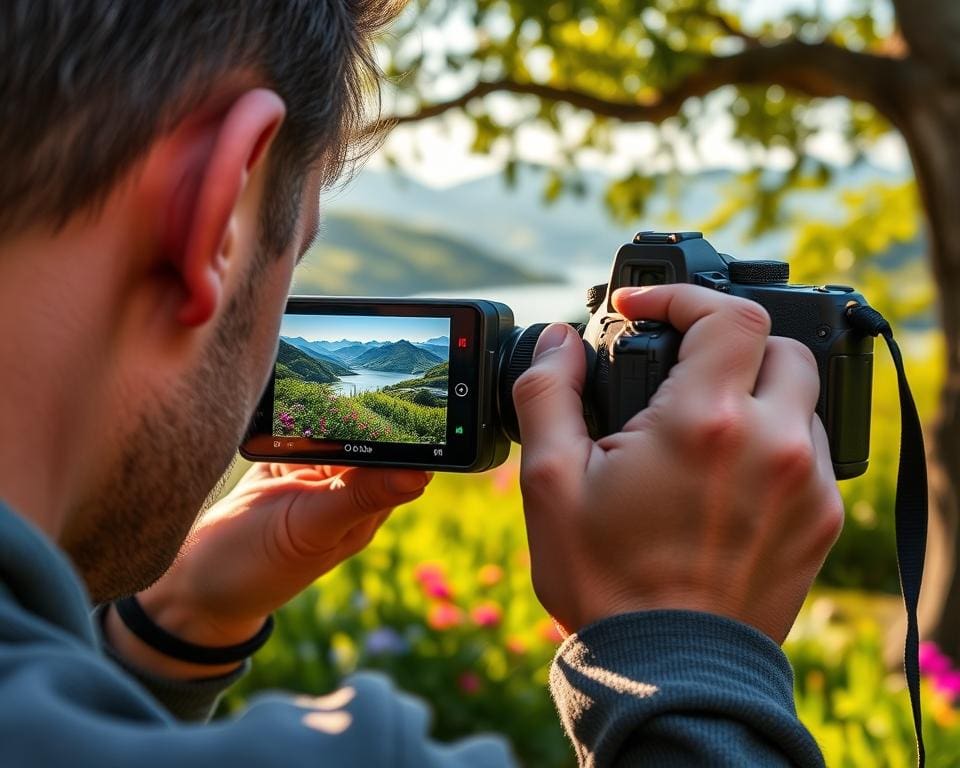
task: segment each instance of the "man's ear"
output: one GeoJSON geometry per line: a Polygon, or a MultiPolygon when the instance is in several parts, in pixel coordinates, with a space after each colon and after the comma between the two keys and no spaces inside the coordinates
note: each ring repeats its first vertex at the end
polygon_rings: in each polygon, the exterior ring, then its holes
{"type": "Polygon", "coordinates": [[[206,323],[215,315],[222,300],[228,269],[228,256],[234,251],[235,215],[254,169],[262,162],[285,116],[285,105],[278,95],[266,89],[254,89],[244,93],[216,114],[187,127],[173,140],[173,164],[166,169],[171,186],[166,197],[166,216],[162,224],[164,257],[175,272],[181,293],[178,298],[177,319],[182,325],[194,327],[206,323]]]}

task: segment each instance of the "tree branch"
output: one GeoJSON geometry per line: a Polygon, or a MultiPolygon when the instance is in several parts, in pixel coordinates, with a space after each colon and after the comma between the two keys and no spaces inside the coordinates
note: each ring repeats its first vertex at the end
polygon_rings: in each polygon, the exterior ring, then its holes
{"type": "Polygon", "coordinates": [[[851,51],[828,43],[808,44],[797,41],[789,41],[777,45],[752,47],[731,56],[705,57],[701,68],[655,99],[644,102],[617,101],[597,96],[579,89],[513,80],[509,78],[480,82],[453,100],[423,106],[414,113],[384,119],[371,126],[371,130],[423,121],[466,106],[471,101],[495,92],[503,92],[535,96],[546,102],[563,103],[620,121],[658,123],[676,114],[687,99],[705,95],[724,85],[777,84],[813,97],[846,97],[852,100],[869,102],[895,123],[895,106],[889,95],[889,87],[901,63],[897,60],[851,51]]]}
{"type": "Polygon", "coordinates": [[[763,43],[759,38],[746,32],[742,29],[726,15],[697,10],[699,11],[690,11],[704,20],[712,23],[720,29],[726,36],[735,38],[741,40],[747,47],[760,47],[763,43]]]}

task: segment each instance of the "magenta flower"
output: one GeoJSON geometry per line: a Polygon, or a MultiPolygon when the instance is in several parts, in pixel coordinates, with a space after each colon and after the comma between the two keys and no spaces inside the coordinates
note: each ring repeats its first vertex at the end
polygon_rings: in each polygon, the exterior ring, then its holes
{"type": "Polygon", "coordinates": [[[453,598],[453,591],[445,581],[439,580],[425,582],[422,586],[424,593],[429,597],[444,600],[449,600],[453,598]]]}
{"type": "Polygon", "coordinates": [[[500,606],[496,602],[490,601],[485,601],[476,605],[471,612],[471,617],[476,626],[489,628],[498,626],[502,619],[503,612],[500,606]]]}
{"type": "Polygon", "coordinates": [[[946,696],[951,701],[960,701],[960,669],[954,666],[951,659],[933,642],[925,642],[920,644],[919,661],[921,673],[930,679],[934,689],[946,696]]]}
{"type": "Polygon", "coordinates": [[[457,681],[458,687],[462,692],[468,695],[473,695],[479,692],[482,684],[481,678],[474,672],[468,671],[461,674],[457,681]]]}
{"type": "Polygon", "coordinates": [[[927,641],[920,644],[919,653],[919,665],[921,673],[934,678],[948,673],[952,670],[952,665],[949,657],[944,654],[934,642],[927,641]]]}

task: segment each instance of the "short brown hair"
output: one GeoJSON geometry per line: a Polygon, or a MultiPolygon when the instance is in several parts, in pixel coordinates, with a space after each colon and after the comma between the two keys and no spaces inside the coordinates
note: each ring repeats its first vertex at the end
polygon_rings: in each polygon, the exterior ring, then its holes
{"type": "Polygon", "coordinates": [[[367,86],[379,81],[371,37],[396,15],[405,2],[376,0],[88,0],[6,0],[0,4],[0,200],[0,236],[41,221],[60,226],[73,214],[103,200],[119,179],[159,137],[208,96],[217,79],[235,71],[253,71],[286,102],[287,116],[271,150],[271,180],[262,223],[263,239],[273,250],[287,245],[296,222],[306,168],[319,167],[327,183],[337,179],[347,165],[368,151],[375,136],[365,132],[367,86]]]}

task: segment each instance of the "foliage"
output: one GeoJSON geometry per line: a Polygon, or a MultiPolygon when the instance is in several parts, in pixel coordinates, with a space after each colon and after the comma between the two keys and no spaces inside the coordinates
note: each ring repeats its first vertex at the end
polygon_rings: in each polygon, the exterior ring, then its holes
{"type": "MultiPolygon", "coordinates": [[[[278,613],[276,634],[255,659],[252,673],[226,696],[224,709],[235,712],[256,690],[281,688],[311,693],[327,692],[356,668],[384,670],[404,689],[425,697],[433,707],[436,737],[445,739],[492,730],[506,735],[526,765],[547,768],[575,763],[546,690],[547,669],[558,639],[555,627],[536,602],[531,586],[515,462],[486,475],[473,477],[438,476],[423,499],[397,511],[368,549],[332,572],[278,613]]],[[[828,766],[911,766],[914,746],[908,701],[899,675],[888,675],[883,666],[880,626],[896,617],[897,600],[821,591],[809,603],[785,648],[796,669],[798,712],[824,749],[828,766]]],[[[929,766],[949,766],[960,752],[960,724],[945,698],[929,688],[924,690],[929,766]]]]}
{"type": "Polygon", "coordinates": [[[825,13],[819,5],[767,15],[767,21],[746,22],[734,4],[717,0],[418,0],[394,29],[394,36],[382,43],[382,56],[397,88],[399,115],[433,117],[455,109],[474,129],[473,153],[504,157],[504,176],[509,185],[524,158],[519,149],[523,132],[554,148],[558,163],[547,176],[543,197],[548,204],[564,193],[583,193],[582,160],[600,155],[616,158],[619,171],[605,197],[611,213],[624,220],[642,216],[646,199],[680,167],[725,165],[730,161],[705,154],[719,125],[730,121],[729,133],[739,147],[741,160],[751,167],[742,178],[753,191],[751,208],[757,233],[777,225],[787,191],[828,181],[830,171],[820,162],[806,162],[823,134],[840,132],[856,157],[893,131],[891,125],[866,101],[840,102],[825,97],[845,94],[843,66],[826,64],[815,48],[797,49],[790,65],[778,60],[749,69],[731,66],[735,57],[797,41],[809,46],[824,44],[845,53],[885,57],[902,50],[886,0],[854,0],[845,16],[825,13]],[[773,161],[790,169],[778,178],[764,177],[756,171],[773,161]],[[645,122],[644,130],[624,131],[624,124],[645,122]],[[514,95],[509,108],[501,92],[514,95]],[[796,75],[813,71],[817,77],[796,75]]]}
{"type": "Polygon", "coordinates": [[[386,393],[368,392],[353,396],[339,395],[331,385],[301,381],[294,378],[277,378],[274,390],[274,434],[308,437],[322,437],[334,440],[376,440],[394,442],[444,442],[446,433],[446,408],[425,406],[393,397],[386,393]]]}

